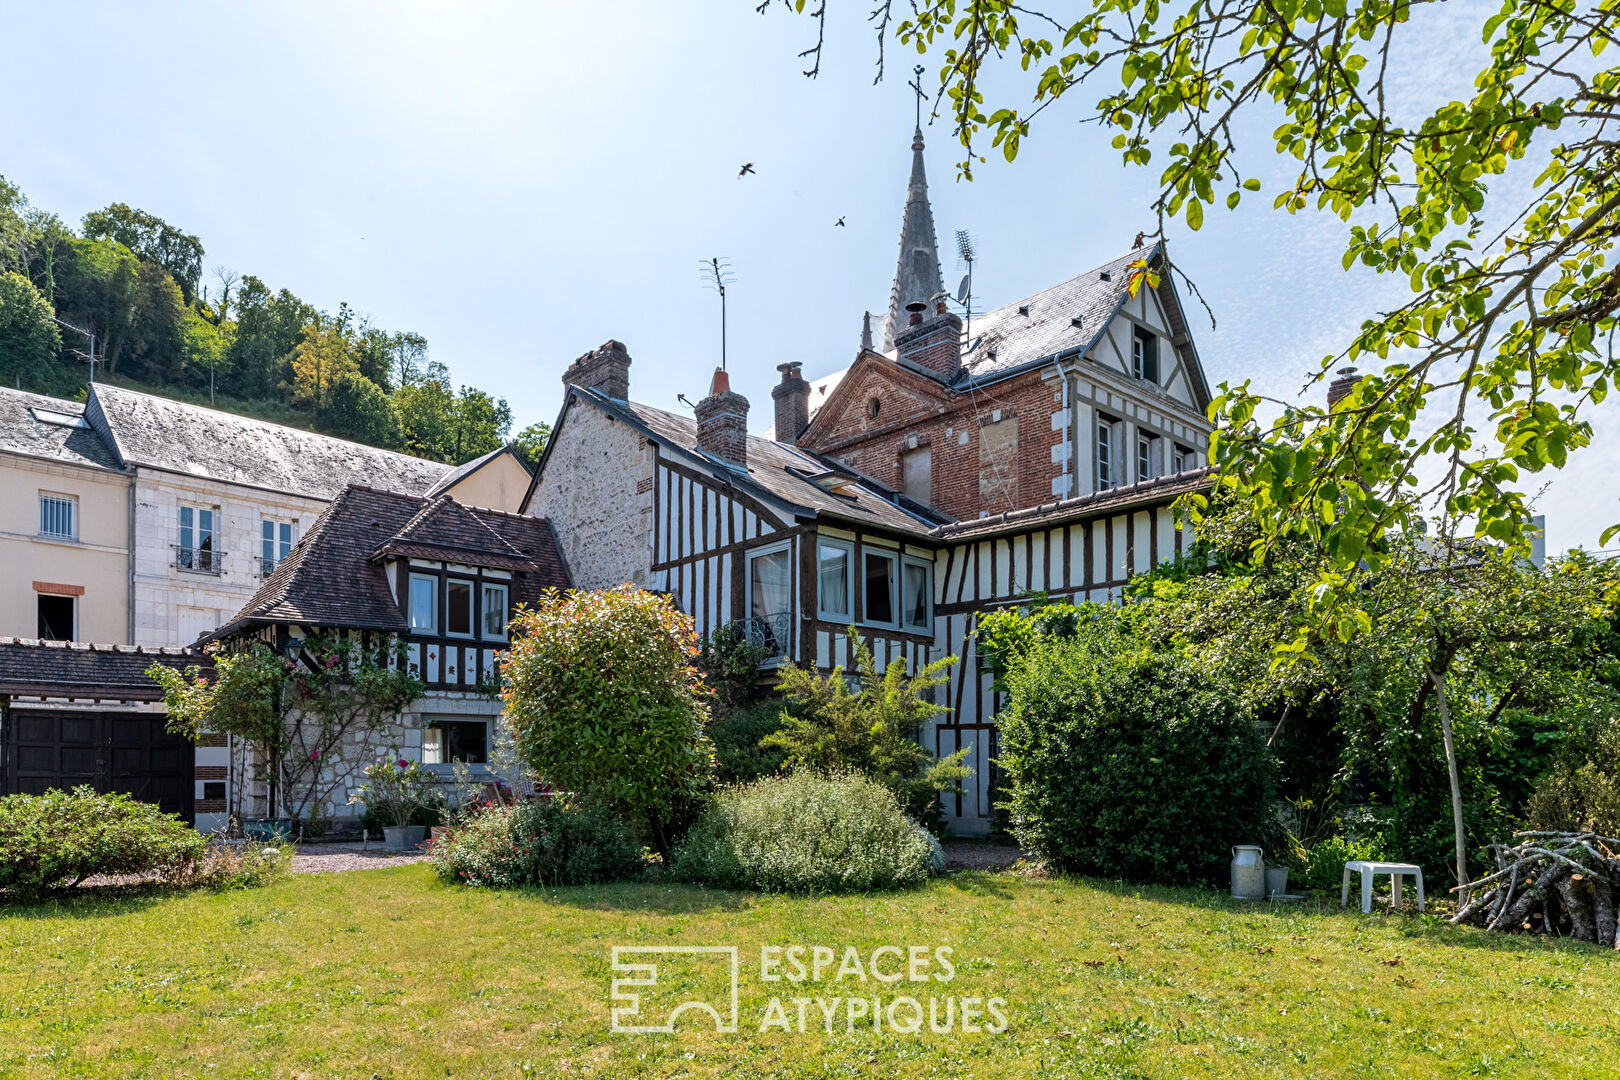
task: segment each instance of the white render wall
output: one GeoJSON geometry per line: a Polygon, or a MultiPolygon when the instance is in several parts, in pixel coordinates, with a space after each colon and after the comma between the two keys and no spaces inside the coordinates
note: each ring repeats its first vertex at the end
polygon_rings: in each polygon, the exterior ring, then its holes
{"type": "Polygon", "coordinates": [[[275,493],[228,483],[142,468],[136,472],[135,541],[135,644],[151,646],[189,646],[201,635],[231,619],[253,596],[260,585],[261,523],[264,518],[295,521],[294,542],[303,536],[327,504],[324,500],[275,493]],[[214,549],[220,573],[205,573],[178,569],[175,556],[179,538],[179,508],[183,504],[215,509],[214,549]]]}

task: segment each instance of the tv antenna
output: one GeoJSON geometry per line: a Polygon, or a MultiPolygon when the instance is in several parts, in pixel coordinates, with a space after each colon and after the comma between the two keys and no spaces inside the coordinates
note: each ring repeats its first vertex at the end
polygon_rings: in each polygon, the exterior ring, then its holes
{"type": "Polygon", "coordinates": [[[720,298],[721,316],[721,342],[722,350],[721,371],[726,370],[726,302],[727,286],[734,282],[735,276],[728,260],[718,256],[705,260],[700,260],[700,271],[705,288],[718,292],[720,298]]]}
{"type": "Polygon", "coordinates": [[[971,342],[971,320],[972,274],[976,254],[973,239],[966,230],[955,230],[955,236],[959,257],[966,264],[967,271],[959,286],[956,297],[957,302],[963,306],[966,313],[965,334],[971,342]]]}
{"type": "MultiPolygon", "coordinates": [[[[89,380],[93,385],[96,360],[95,351],[95,336],[92,332],[53,315],[53,320],[62,326],[84,336],[89,339],[90,351],[87,357],[89,364],[89,380]]],[[[73,350],[83,356],[87,355],[77,350],[73,350]]]]}

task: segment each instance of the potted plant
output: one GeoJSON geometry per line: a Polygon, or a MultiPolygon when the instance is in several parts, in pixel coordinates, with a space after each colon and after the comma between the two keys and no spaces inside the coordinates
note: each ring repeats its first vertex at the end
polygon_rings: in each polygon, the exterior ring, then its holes
{"type": "Polygon", "coordinates": [[[425,826],[410,824],[412,817],[427,804],[432,775],[418,764],[399,756],[395,756],[373,763],[364,770],[365,780],[350,798],[349,803],[362,803],[386,822],[383,829],[387,847],[394,850],[410,850],[422,843],[426,832],[425,826]]]}

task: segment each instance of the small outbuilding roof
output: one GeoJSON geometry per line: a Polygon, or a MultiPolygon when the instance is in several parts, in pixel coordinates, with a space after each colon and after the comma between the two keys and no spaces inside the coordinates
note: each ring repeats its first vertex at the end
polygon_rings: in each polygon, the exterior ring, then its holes
{"type": "Polygon", "coordinates": [[[179,669],[211,666],[211,659],[199,650],[74,643],[0,636],[0,694],[64,698],[93,698],[111,700],[159,700],[162,689],[144,673],[155,664],[179,669]]]}

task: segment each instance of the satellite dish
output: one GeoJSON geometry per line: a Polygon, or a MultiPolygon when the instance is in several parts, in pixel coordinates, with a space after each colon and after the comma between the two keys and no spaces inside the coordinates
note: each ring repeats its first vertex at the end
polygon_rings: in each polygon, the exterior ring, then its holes
{"type": "Polygon", "coordinates": [[[956,298],[959,303],[965,304],[971,288],[971,272],[964,276],[957,291],[956,298]]]}

